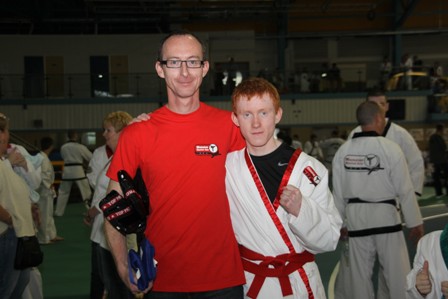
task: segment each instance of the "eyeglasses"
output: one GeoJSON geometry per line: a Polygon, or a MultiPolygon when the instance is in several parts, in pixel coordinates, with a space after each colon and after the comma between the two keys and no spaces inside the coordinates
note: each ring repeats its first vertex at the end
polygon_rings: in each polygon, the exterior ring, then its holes
{"type": "Polygon", "coordinates": [[[180,68],[183,62],[185,62],[187,67],[190,68],[200,68],[204,65],[204,61],[202,60],[185,60],[171,59],[167,59],[169,60],[164,60],[160,61],[161,64],[166,66],[168,68],[180,68]]]}

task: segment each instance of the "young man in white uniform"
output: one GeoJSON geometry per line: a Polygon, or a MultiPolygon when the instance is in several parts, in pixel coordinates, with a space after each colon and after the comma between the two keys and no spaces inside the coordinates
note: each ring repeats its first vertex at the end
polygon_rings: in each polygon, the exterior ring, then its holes
{"type": "Polygon", "coordinates": [[[448,226],[447,224],[443,230],[434,231],[426,235],[419,241],[416,254],[414,260],[413,268],[407,276],[407,298],[412,299],[421,299],[419,298],[433,299],[448,298],[448,226]]]}
{"type": "Polygon", "coordinates": [[[376,256],[378,254],[380,266],[383,270],[387,290],[389,290],[389,297],[396,299],[405,298],[406,276],[410,269],[409,257],[401,226],[400,209],[404,217],[407,227],[411,229],[410,236],[418,240],[423,234],[423,228],[421,214],[416,199],[404,155],[398,145],[380,135],[385,125],[385,119],[378,104],[369,101],[361,103],[356,112],[358,122],[361,126],[362,132],[356,134],[340,147],[333,160],[333,193],[337,207],[343,219],[347,220],[347,225],[341,230],[341,237],[349,237],[349,266],[351,294],[346,294],[346,298],[375,298],[371,277],[376,256]]]}
{"type": "Polygon", "coordinates": [[[244,81],[236,87],[232,95],[233,111],[232,118],[235,124],[239,126],[246,141],[245,149],[228,154],[226,164],[226,188],[230,203],[232,222],[239,245],[246,277],[245,294],[246,298],[254,298],[269,299],[290,296],[289,298],[325,298],[325,292],[316,263],[314,261],[314,254],[334,250],[339,238],[339,230],[342,222],[328,187],[327,169],[320,162],[300,150],[296,150],[274,138],[275,125],[280,121],[282,114],[279,95],[274,86],[262,78],[253,78],[244,81]]]}

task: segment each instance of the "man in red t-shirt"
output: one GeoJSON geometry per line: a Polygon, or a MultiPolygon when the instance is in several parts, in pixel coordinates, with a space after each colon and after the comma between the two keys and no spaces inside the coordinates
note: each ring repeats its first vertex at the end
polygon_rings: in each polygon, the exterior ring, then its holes
{"type": "MultiPolygon", "coordinates": [[[[133,176],[139,167],[150,196],[150,215],[147,220],[145,235],[154,246],[157,263],[157,276],[143,292],[148,294],[148,298],[187,298],[193,294],[198,298],[243,298],[242,286],[245,281],[238,249],[230,219],[230,213],[225,188],[225,162],[227,153],[245,147],[239,129],[231,122],[231,112],[217,109],[200,102],[199,89],[203,78],[209,70],[209,64],[204,57],[204,48],[198,38],[187,32],[175,32],[166,37],[161,45],[155,68],[159,76],[165,79],[169,104],[151,113],[151,120],[130,125],[122,133],[108,173],[111,180],[108,191],[115,190],[121,194],[116,172],[123,169],[133,176]]],[[[139,293],[137,286],[130,282],[128,275],[127,251],[125,237],[106,221],[105,228],[108,239],[120,276],[133,293],[139,293]]]]}

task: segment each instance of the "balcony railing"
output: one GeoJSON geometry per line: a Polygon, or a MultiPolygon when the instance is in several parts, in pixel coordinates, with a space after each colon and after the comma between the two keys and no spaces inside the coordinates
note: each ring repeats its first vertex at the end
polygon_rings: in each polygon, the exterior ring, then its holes
{"type": "MultiPolygon", "coordinates": [[[[166,98],[165,82],[154,73],[105,74],[62,74],[34,75],[12,74],[0,74],[0,99],[14,100],[19,99],[68,99],[105,98],[109,97],[120,98],[141,98],[157,100],[166,98]]],[[[213,96],[227,96],[231,94],[233,86],[237,85],[242,79],[251,76],[264,76],[274,84],[281,93],[303,93],[301,74],[293,73],[271,74],[243,72],[237,72],[235,77],[231,79],[226,73],[218,73],[211,70],[204,79],[201,89],[202,97],[213,96]],[[228,84],[229,80],[236,81],[232,84],[228,84]]],[[[361,79],[351,82],[344,81],[344,78],[336,80],[325,76],[320,72],[309,72],[308,77],[308,87],[306,92],[316,93],[329,92],[362,92],[366,90],[367,82],[361,79]]],[[[379,80],[369,80],[375,84],[380,85],[379,80]]]]}

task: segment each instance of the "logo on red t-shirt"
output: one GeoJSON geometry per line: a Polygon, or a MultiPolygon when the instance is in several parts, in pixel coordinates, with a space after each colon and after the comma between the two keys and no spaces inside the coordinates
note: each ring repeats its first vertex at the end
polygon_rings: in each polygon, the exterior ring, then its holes
{"type": "Polygon", "coordinates": [[[198,155],[210,155],[213,157],[219,155],[220,155],[218,146],[216,144],[212,144],[206,145],[200,144],[195,146],[195,154],[198,155]]]}

